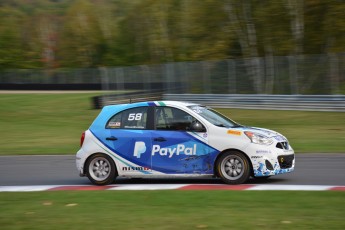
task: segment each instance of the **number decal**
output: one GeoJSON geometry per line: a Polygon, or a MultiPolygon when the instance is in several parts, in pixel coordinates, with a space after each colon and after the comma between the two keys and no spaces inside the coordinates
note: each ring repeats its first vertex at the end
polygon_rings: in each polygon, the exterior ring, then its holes
{"type": "Polygon", "coordinates": [[[139,120],[141,120],[142,116],[142,113],[136,113],[138,114],[132,113],[130,115],[129,113],[128,120],[128,121],[139,120]]]}
{"type": "Polygon", "coordinates": [[[130,121],[134,120],[135,116],[135,114],[133,113],[131,114],[129,114],[128,119],[130,121]]]}
{"type": "Polygon", "coordinates": [[[135,117],[135,120],[141,120],[142,117],[142,113],[137,113],[135,117]]]}

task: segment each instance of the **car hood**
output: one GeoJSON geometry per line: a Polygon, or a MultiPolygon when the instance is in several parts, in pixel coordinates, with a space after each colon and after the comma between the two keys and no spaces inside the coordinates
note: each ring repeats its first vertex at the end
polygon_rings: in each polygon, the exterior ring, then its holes
{"type": "Polygon", "coordinates": [[[258,134],[263,135],[267,137],[272,137],[278,141],[287,141],[287,138],[281,134],[275,131],[268,129],[256,127],[249,127],[243,126],[245,127],[234,128],[243,131],[247,131],[254,132],[258,134]]]}

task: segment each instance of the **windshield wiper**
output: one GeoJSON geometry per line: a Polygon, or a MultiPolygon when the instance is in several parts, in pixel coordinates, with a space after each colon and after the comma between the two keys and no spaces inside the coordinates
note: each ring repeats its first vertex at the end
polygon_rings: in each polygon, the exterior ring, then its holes
{"type": "Polygon", "coordinates": [[[236,128],[243,127],[243,126],[239,124],[236,124],[230,128],[236,128]]]}
{"type": "Polygon", "coordinates": [[[226,126],[225,125],[220,123],[221,124],[213,124],[219,127],[228,127],[226,126]]]}

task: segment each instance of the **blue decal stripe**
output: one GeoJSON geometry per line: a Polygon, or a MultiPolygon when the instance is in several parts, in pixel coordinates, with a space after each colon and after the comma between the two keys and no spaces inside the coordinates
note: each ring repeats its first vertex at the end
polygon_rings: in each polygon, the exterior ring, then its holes
{"type": "MultiPolygon", "coordinates": [[[[207,141],[207,139],[198,135],[196,132],[191,132],[194,134],[199,137],[199,138],[204,140],[207,141]]],[[[206,144],[205,142],[204,144],[206,144]]],[[[194,138],[195,138],[195,137],[194,136],[194,138]]],[[[196,139],[197,139],[197,138],[196,137],[196,139]]]]}
{"type": "MultiPolygon", "coordinates": [[[[133,166],[124,161],[116,156],[114,153],[110,152],[106,149],[101,146],[97,143],[96,143],[98,146],[111,155],[121,162],[129,167],[135,167],[137,166],[133,166]]],[[[104,143],[90,130],[90,131],[93,135],[98,140],[109,149],[112,149],[109,146],[104,143]]],[[[142,170],[137,170],[140,172],[144,174],[150,174],[152,173],[142,170]]],[[[145,166],[139,166],[142,167],[147,167],[145,166]]],[[[150,167],[152,166],[148,167],[148,168],[152,168],[150,167]]]]}
{"type": "Polygon", "coordinates": [[[200,140],[187,132],[185,133],[192,138],[194,140],[200,143],[201,144],[205,145],[210,148],[214,150],[215,151],[220,152],[220,151],[209,145],[207,144],[209,143],[206,143],[200,140]]]}
{"type": "MultiPolygon", "coordinates": [[[[195,142],[209,148],[212,151],[209,151],[209,157],[211,157],[213,165],[216,158],[220,151],[211,146],[195,137],[189,133],[187,132],[181,132],[181,134],[186,136],[186,138],[190,140],[187,142],[195,142]]],[[[141,162],[133,161],[134,160],[128,158],[123,154],[120,153],[116,151],[112,148],[101,140],[90,130],[91,133],[105,146],[113,152],[109,153],[109,151],[105,150],[106,151],[113,156],[115,152],[120,156],[130,162],[134,164],[138,165],[142,167],[146,167],[152,169],[153,165],[144,165],[143,166],[141,162]]],[[[156,165],[154,167],[154,171],[158,171],[163,173],[172,174],[177,173],[175,172],[173,173],[166,170],[156,165]]],[[[141,170],[137,170],[140,172],[144,174],[152,174],[152,173],[145,171],[141,170]]],[[[116,160],[117,159],[119,158],[115,156],[116,160]]],[[[100,145],[101,149],[105,149],[101,147],[100,145]]],[[[119,159],[122,163],[123,161],[119,159]]],[[[124,163],[127,165],[129,164],[124,163]]]]}
{"type": "MultiPolygon", "coordinates": [[[[139,165],[143,167],[146,167],[151,168],[151,166],[143,165],[140,164],[142,163],[134,161],[130,159],[123,154],[110,147],[109,145],[104,142],[99,138],[95,134],[90,128],[89,130],[93,135],[96,139],[97,139],[105,146],[109,149],[113,151],[113,152],[117,152],[121,157],[132,163],[139,165]]],[[[135,131],[139,131],[140,133],[140,130],[132,130],[135,131]]]]}
{"type": "Polygon", "coordinates": [[[148,105],[151,106],[155,106],[155,103],[153,102],[148,102],[148,105]]]}
{"type": "MultiPolygon", "coordinates": [[[[209,145],[191,134],[187,132],[181,131],[176,131],[176,135],[183,135],[185,139],[189,140],[182,143],[171,143],[171,144],[164,147],[167,147],[179,144],[194,143],[198,145],[204,146],[204,148],[208,148],[208,154],[202,155],[193,156],[192,158],[199,159],[204,159],[204,157],[209,157],[211,160],[211,165],[213,165],[216,158],[220,151],[209,145]]],[[[153,165],[152,168],[153,170],[161,172],[167,174],[174,174],[178,173],[177,171],[171,172],[171,169],[167,169],[163,167],[165,166],[159,165],[153,165]]],[[[202,174],[208,174],[213,172],[213,166],[211,169],[203,172],[202,174]]],[[[179,158],[178,161],[182,160],[184,158],[179,158]]],[[[186,159],[189,156],[185,156],[186,159]]],[[[180,174],[183,173],[184,172],[180,172],[180,174]]]]}

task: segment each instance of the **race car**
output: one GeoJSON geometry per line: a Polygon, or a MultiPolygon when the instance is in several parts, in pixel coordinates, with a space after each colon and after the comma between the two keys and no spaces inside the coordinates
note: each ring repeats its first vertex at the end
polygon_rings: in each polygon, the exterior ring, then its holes
{"type": "Polygon", "coordinates": [[[116,177],[138,178],[207,177],[220,177],[226,184],[238,184],[245,183],[251,176],[255,178],[266,178],[275,175],[294,171],[295,159],[294,152],[286,137],[279,133],[271,130],[254,127],[249,127],[239,124],[218,112],[208,107],[193,103],[173,101],[154,101],[105,106],[89,128],[81,135],[80,149],[76,155],[76,165],[80,176],[87,176],[92,183],[98,185],[105,185],[113,183],[116,177]]]}

